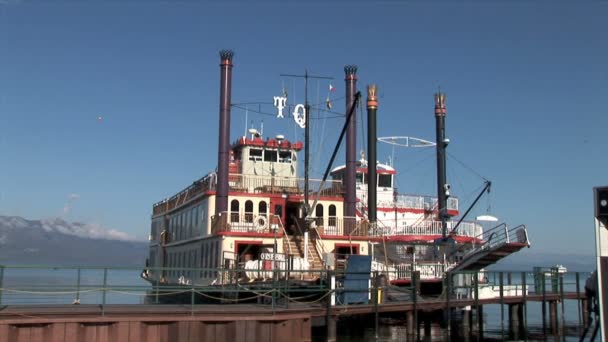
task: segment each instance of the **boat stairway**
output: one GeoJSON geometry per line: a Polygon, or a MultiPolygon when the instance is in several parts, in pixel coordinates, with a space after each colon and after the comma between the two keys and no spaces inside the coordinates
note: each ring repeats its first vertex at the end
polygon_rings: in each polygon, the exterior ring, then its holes
{"type": "Polygon", "coordinates": [[[450,271],[470,271],[479,270],[487,266],[495,263],[503,258],[524,248],[530,246],[526,227],[523,224],[509,230],[504,223],[485,232],[475,240],[482,241],[471,250],[466,253],[460,262],[450,269],[450,271]]]}
{"type": "MultiPolygon", "coordinates": [[[[304,240],[303,236],[299,235],[293,235],[288,237],[284,244],[283,248],[286,253],[297,257],[304,258],[304,240]]],[[[309,270],[323,270],[323,263],[321,257],[316,249],[313,241],[309,241],[308,246],[308,254],[309,270]]],[[[308,278],[312,277],[317,278],[321,275],[318,274],[311,275],[309,276],[304,274],[304,278],[308,278]]]]}

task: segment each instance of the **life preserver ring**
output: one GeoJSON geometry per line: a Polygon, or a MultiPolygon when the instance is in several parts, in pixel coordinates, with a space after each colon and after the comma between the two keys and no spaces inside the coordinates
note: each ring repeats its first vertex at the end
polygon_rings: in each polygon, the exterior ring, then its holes
{"type": "Polygon", "coordinates": [[[266,230],[268,223],[267,218],[264,216],[257,216],[255,219],[255,226],[257,231],[260,232],[266,230]]]}

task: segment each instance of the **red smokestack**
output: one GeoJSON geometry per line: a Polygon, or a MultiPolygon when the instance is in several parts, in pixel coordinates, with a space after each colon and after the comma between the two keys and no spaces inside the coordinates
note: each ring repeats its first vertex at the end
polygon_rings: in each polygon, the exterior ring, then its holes
{"type": "Polygon", "coordinates": [[[220,63],[221,71],[220,104],[219,127],[218,158],[218,167],[215,211],[216,215],[227,212],[228,208],[228,194],[229,186],[228,181],[230,150],[230,121],[231,99],[232,59],[234,53],[230,50],[220,50],[221,65],[220,63]]]}
{"type": "MultiPolygon", "coordinates": [[[[356,208],[356,136],[356,115],[351,115],[346,134],[346,162],[344,178],[345,195],[344,217],[354,217],[356,208]]],[[[357,92],[356,83],[357,79],[356,74],[357,70],[357,66],[353,65],[348,65],[344,67],[346,88],[346,113],[350,113],[357,92]]]]}

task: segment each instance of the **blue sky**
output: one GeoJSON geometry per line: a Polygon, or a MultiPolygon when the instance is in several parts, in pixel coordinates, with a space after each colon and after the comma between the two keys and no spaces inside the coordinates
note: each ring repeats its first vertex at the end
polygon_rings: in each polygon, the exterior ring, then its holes
{"type": "MultiPolygon", "coordinates": [[[[68,219],[96,223],[144,238],[148,235],[151,204],[169,196],[215,168],[219,87],[219,49],[234,48],[233,102],[269,102],[285,85],[296,102],[303,99],[303,83],[278,76],[282,73],[311,73],[335,77],[334,111],[344,112],[344,64],[358,64],[359,89],[372,82],[380,86],[379,136],[405,135],[434,140],[433,94],[439,86],[448,94],[447,136],[451,139],[450,154],[494,183],[490,200],[484,199],[478,213],[484,213],[490,204],[492,213],[511,224],[527,224],[536,250],[590,254],[594,251],[592,186],[608,184],[605,133],[608,122],[605,108],[608,88],[608,47],[605,36],[606,2],[506,1],[436,2],[395,1],[229,2],[209,1],[34,1],[0,0],[0,214],[38,218],[61,215],[73,193],[68,219]]],[[[401,192],[434,194],[433,150],[395,150],[395,165],[403,172],[397,183],[401,192]]],[[[312,125],[320,137],[315,142],[315,169],[318,175],[337,137],[342,120],[330,117],[312,125]]],[[[473,198],[482,181],[450,158],[448,176],[463,204],[473,198]]],[[[263,119],[266,134],[284,133],[290,139],[302,137],[290,122],[248,113],[247,119],[259,127],[263,119]]],[[[327,94],[328,81],[312,82],[309,89],[312,103],[323,102],[327,94]]],[[[234,108],[232,137],[241,135],[247,124],[244,111],[234,108]]],[[[378,156],[383,162],[393,152],[388,145],[382,145],[378,156]]],[[[267,105],[260,109],[269,114],[273,109],[267,105]]]]}

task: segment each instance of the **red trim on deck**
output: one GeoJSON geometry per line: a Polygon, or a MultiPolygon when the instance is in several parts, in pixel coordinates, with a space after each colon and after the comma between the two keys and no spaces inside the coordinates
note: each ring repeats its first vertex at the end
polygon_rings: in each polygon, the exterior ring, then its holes
{"type": "MultiPolygon", "coordinates": [[[[442,237],[442,235],[432,234],[434,235],[401,235],[387,236],[385,237],[387,241],[415,242],[422,241],[434,241],[437,239],[442,237]]],[[[483,241],[472,237],[460,236],[456,235],[452,235],[452,238],[456,241],[460,243],[468,243],[473,242],[480,243],[483,241]]],[[[384,237],[371,238],[377,240],[382,240],[384,237]]]]}
{"type": "MultiPolygon", "coordinates": [[[[399,213],[406,213],[406,212],[419,214],[423,214],[432,210],[419,209],[415,208],[404,208],[384,207],[380,207],[376,210],[380,212],[394,213],[395,211],[399,213]]],[[[459,211],[457,210],[448,210],[448,214],[452,216],[457,216],[459,215],[459,211]]],[[[434,209],[431,211],[438,212],[436,211],[438,210],[434,209]]],[[[367,206],[363,208],[367,210],[367,206]]]]}
{"type": "MultiPolygon", "coordinates": [[[[268,233],[246,232],[238,232],[222,231],[224,232],[219,232],[215,235],[221,236],[240,237],[251,237],[270,238],[274,238],[276,234],[272,233],[268,233]]],[[[276,235],[277,238],[282,238],[284,233],[280,232],[279,231],[276,235]]]]}
{"type": "MultiPolygon", "coordinates": [[[[395,170],[389,170],[377,169],[377,174],[389,174],[393,175],[397,173],[396,172],[395,170]]],[[[368,169],[366,168],[358,168],[357,167],[356,172],[358,172],[366,174],[368,173],[368,169]]]]}
{"type": "MultiPolygon", "coordinates": [[[[229,196],[253,197],[264,198],[283,198],[283,193],[257,193],[241,192],[229,191],[229,196]]],[[[299,195],[289,194],[286,199],[291,202],[298,202],[304,200],[304,195],[299,195]]],[[[321,201],[342,201],[344,198],[337,196],[322,196],[318,198],[321,201]]],[[[207,193],[210,194],[215,194],[214,190],[207,193]]]]}
{"type": "MultiPolygon", "coordinates": [[[[320,196],[318,201],[343,201],[344,199],[343,197],[337,196],[320,196]]],[[[290,201],[296,200],[297,201],[303,201],[305,196],[301,195],[297,195],[291,194],[286,198],[290,201]]]]}
{"type": "Polygon", "coordinates": [[[334,253],[336,253],[336,249],[339,248],[352,248],[353,252],[355,252],[351,254],[356,254],[356,255],[360,254],[360,246],[359,244],[345,243],[334,243],[334,253]]]}
{"type": "MultiPolygon", "coordinates": [[[[411,284],[411,279],[402,278],[404,279],[400,279],[392,280],[391,283],[393,285],[407,285],[411,284]]],[[[442,281],[442,279],[438,278],[434,278],[436,279],[419,279],[420,283],[437,283],[442,281]]]]}
{"type": "Polygon", "coordinates": [[[346,235],[329,235],[323,234],[321,235],[323,239],[345,240],[363,241],[368,241],[366,240],[374,239],[373,238],[361,236],[354,236],[350,237],[346,235]]]}
{"type": "Polygon", "coordinates": [[[240,246],[241,245],[263,245],[263,242],[258,240],[235,240],[234,245],[234,251],[237,255],[238,257],[238,249],[240,246]]]}
{"type": "Polygon", "coordinates": [[[233,144],[233,148],[245,146],[270,147],[276,148],[280,146],[281,149],[286,149],[298,151],[302,149],[303,143],[300,141],[293,143],[287,140],[282,140],[279,144],[279,141],[271,138],[266,140],[259,138],[250,139],[246,137],[241,137],[233,144]]]}
{"type": "MultiPolygon", "coordinates": [[[[354,236],[350,237],[347,235],[329,235],[323,234],[320,236],[324,239],[345,240],[361,241],[365,241],[369,240],[374,241],[381,241],[385,239],[390,242],[392,241],[411,242],[432,242],[443,236],[439,235],[393,235],[380,237],[360,236],[354,236]]],[[[454,240],[460,243],[468,243],[473,242],[478,243],[482,243],[482,240],[471,237],[461,236],[451,236],[454,240]]]]}

